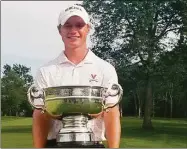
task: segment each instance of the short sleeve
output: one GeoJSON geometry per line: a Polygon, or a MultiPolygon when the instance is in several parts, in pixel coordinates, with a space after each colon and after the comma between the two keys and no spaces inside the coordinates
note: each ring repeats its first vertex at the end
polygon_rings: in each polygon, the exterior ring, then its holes
{"type": "MultiPolygon", "coordinates": [[[[108,88],[111,83],[117,83],[118,85],[118,77],[115,69],[112,65],[108,65],[111,67],[106,67],[104,73],[103,83],[102,86],[108,88]]],[[[112,104],[117,102],[118,100],[118,96],[113,96],[115,97],[108,96],[106,99],[105,103],[108,104],[112,104]]]]}
{"type": "MultiPolygon", "coordinates": [[[[34,83],[36,86],[37,87],[40,89],[46,88],[47,86],[47,84],[45,80],[43,74],[42,76],[42,72],[41,69],[39,69],[36,74],[36,76],[34,82],[34,83]]],[[[44,105],[42,98],[39,98],[37,99],[34,100],[34,105],[44,105]]]]}
{"type": "Polygon", "coordinates": [[[36,76],[34,82],[35,85],[40,88],[46,88],[47,86],[46,80],[45,79],[42,73],[42,69],[39,69],[36,74],[36,76]]]}

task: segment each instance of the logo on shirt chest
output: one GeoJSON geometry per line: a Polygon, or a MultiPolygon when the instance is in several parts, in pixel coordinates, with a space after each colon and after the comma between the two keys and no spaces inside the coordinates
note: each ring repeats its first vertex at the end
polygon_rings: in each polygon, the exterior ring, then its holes
{"type": "Polygon", "coordinates": [[[91,74],[91,76],[89,80],[89,82],[98,82],[97,75],[95,74],[91,74]]]}

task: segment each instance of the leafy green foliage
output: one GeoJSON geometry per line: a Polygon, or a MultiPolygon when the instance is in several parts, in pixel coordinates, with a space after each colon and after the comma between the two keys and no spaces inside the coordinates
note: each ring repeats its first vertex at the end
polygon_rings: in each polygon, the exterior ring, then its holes
{"type": "MultiPolygon", "coordinates": [[[[187,1],[183,0],[162,1],[158,0],[154,1],[118,1],[110,0],[100,1],[102,0],[94,1],[84,0],[83,3],[84,6],[92,16],[92,20],[95,31],[92,37],[92,42],[94,43],[93,50],[96,54],[104,59],[112,59],[118,72],[119,82],[124,87],[124,99],[128,101],[122,103],[122,107],[128,107],[128,113],[133,113],[134,109],[136,109],[136,115],[140,114],[144,117],[143,128],[152,128],[151,119],[152,116],[173,116],[180,117],[187,116],[186,108],[180,108],[182,103],[186,103],[186,92],[183,85],[186,81],[186,57],[184,56],[186,52],[186,16],[187,1]],[[177,110],[179,107],[181,111],[178,114],[177,110]],[[167,111],[165,115],[163,111],[167,111]]],[[[123,111],[127,112],[127,108],[123,111]]]]}
{"type": "Polygon", "coordinates": [[[5,66],[4,64],[4,69],[3,74],[4,74],[1,80],[2,82],[2,93],[1,104],[2,102],[1,110],[3,115],[11,115],[15,116],[16,115],[18,116],[20,113],[21,112],[31,113],[31,108],[27,100],[27,94],[26,96],[27,90],[28,88],[33,81],[33,79],[31,75],[29,74],[30,70],[30,68],[24,67],[26,66],[14,64],[12,68],[10,65],[6,64],[5,66]]]}

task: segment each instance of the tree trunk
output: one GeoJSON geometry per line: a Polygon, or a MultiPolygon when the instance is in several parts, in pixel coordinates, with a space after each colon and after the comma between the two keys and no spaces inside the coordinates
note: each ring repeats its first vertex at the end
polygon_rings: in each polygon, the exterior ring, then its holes
{"type": "Polygon", "coordinates": [[[140,99],[139,92],[137,90],[137,94],[138,106],[138,117],[141,118],[142,107],[140,99]]]}
{"type": "Polygon", "coordinates": [[[173,99],[174,98],[170,97],[171,101],[170,108],[170,118],[172,118],[172,117],[173,113],[172,115],[173,111],[173,99]]]}
{"type": "Polygon", "coordinates": [[[154,95],[152,101],[153,99],[153,119],[155,115],[155,110],[154,112],[155,109],[154,108],[155,106],[154,95]]]}
{"type": "Polygon", "coordinates": [[[167,105],[167,104],[168,103],[165,101],[164,105],[165,103],[164,112],[164,118],[166,118],[167,105]]]}
{"type": "Polygon", "coordinates": [[[167,117],[167,113],[168,107],[167,109],[168,105],[167,107],[168,100],[167,102],[168,96],[166,91],[166,96],[164,98],[165,103],[164,114],[165,119],[167,117]]]}
{"type": "Polygon", "coordinates": [[[173,111],[173,98],[171,94],[172,93],[169,93],[170,99],[170,118],[172,118],[172,117],[173,113],[172,115],[173,111]]]}
{"type": "Polygon", "coordinates": [[[137,105],[136,92],[134,93],[133,91],[133,95],[135,107],[135,115],[138,116],[137,109],[137,105]]]}
{"type": "Polygon", "coordinates": [[[173,89],[173,83],[171,83],[171,92],[169,92],[170,100],[170,118],[172,118],[173,112],[173,99],[172,95],[173,89]]]}
{"type": "Polygon", "coordinates": [[[141,105],[139,103],[138,115],[140,119],[141,117],[141,105]]]}
{"type": "Polygon", "coordinates": [[[142,128],[147,129],[153,129],[152,122],[151,122],[152,106],[152,85],[150,80],[148,77],[147,84],[147,96],[145,102],[144,116],[142,128]]]}

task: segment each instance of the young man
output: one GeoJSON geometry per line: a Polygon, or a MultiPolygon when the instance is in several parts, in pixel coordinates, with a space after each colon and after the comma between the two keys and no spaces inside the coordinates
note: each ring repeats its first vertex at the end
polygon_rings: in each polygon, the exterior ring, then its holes
{"type": "MultiPolygon", "coordinates": [[[[74,5],[67,8],[61,12],[59,17],[58,24],[58,30],[61,37],[64,43],[65,48],[62,52],[58,57],[42,67],[39,70],[35,80],[35,83],[38,87],[43,88],[66,85],[88,85],[103,86],[107,87],[110,82],[118,83],[117,75],[114,67],[107,62],[101,59],[95,55],[92,51],[87,48],[86,42],[87,36],[90,30],[89,16],[88,15],[84,8],[78,5],[74,5]]],[[[119,148],[121,131],[120,119],[120,115],[119,111],[118,106],[112,108],[107,112],[104,111],[97,115],[91,115],[95,118],[89,121],[89,126],[93,131],[95,136],[95,140],[99,142],[104,141],[106,136],[107,143],[109,148],[119,148]]],[[[56,136],[61,126],[61,121],[54,117],[49,116],[47,113],[42,114],[40,110],[35,109],[33,113],[33,133],[34,147],[40,148],[47,147],[53,147],[55,143],[56,136]]],[[[109,97],[106,102],[111,103],[116,102],[116,97],[109,97]]],[[[42,104],[39,99],[35,101],[35,104],[42,104]]],[[[101,145],[100,147],[105,147],[101,145]]]]}

